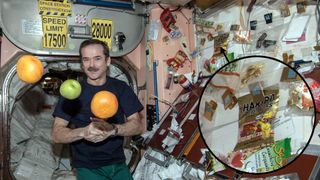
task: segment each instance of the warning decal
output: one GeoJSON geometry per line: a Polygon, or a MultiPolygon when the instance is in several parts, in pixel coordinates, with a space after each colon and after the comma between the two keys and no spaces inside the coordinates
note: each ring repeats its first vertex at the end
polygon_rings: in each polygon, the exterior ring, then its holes
{"type": "Polygon", "coordinates": [[[65,48],[66,47],[67,33],[67,18],[65,17],[58,17],[42,16],[42,22],[43,38],[42,43],[44,48],[59,49],[65,48]]]}
{"type": "Polygon", "coordinates": [[[104,19],[93,19],[95,18],[91,19],[91,34],[93,39],[98,39],[106,43],[110,49],[112,46],[112,38],[113,26],[113,22],[112,20],[104,19]]]}
{"type": "Polygon", "coordinates": [[[40,0],[38,2],[38,10],[40,15],[53,16],[71,16],[72,11],[72,7],[71,3],[68,3],[67,0],[63,1],[63,0],[54,1],[40,0]]]}

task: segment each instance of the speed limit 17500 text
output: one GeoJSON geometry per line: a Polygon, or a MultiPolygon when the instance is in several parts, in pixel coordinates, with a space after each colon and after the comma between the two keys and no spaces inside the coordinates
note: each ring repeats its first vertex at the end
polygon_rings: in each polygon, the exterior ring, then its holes
{"type": "Polygon", "coordinates": [[[51,47],[56,48],[65,47],[66,43],[66,35],[64,34],[45,33],[44,38],[44,42],[45,42],[44,46],[47,47],[51,47]]]}

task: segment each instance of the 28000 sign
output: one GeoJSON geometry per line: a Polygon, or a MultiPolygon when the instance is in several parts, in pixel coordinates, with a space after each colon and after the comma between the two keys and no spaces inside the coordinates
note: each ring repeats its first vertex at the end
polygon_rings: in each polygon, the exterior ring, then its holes
{"type": "Polygon", "coordinates": [[[112,34],[113,24],[112,20],[102,19],[92,19],[91,22],[91,32],[92,38],[101,40],[101,41],[105,42],[108,46],[108,47],[112,47],[112,34]]]}
{"type": "Polygon", "coordinates": [[[98,23],[93,22],[92,25],[92,37],[95,38],[100,38],[109,39],[111,38],[112,30],[112,24],[101,23],[97,22],[98,23]]]}

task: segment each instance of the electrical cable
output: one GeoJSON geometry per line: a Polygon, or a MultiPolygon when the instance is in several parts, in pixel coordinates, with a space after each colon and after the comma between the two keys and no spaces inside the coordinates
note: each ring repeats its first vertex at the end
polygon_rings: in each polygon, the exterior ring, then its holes
{"type": "MultiPolygon", "coordinates": [[[[152,50],[152,46],[150,42],[146,41],[147,46],[146,49],[146,58],[145,67],[146,65],[145,71],[145,75],[146,81],[145,79],[146,89],[145,87],[146,93],[145,95],[146,99],[146,106],[148,106],[149,102],[149,87],[148,89],[149,85],[149,75],[150,75],[149,71],[151,67],[151,62],[153,59],[151,61],[152,55],[150,55],[154,52],[150,52],[154,50],[152,50]],[[149,58],[149,64],[148,61],[148,53],[150,56],[149,55],[150,60],[149,58]]],[[[147,109],[145,113],[146,117],[148,117],[147,114],[147,109]]],[[[156,122],[152,122],[152,126],[154,123],[156,122]]],[[[148,125],[147,123],[147,127],[148,129],[148,125]]],[[[152,128],[151,129],[152,131],[152,128]]]]}
{"type": "MultiPolygon", "coordinates": [[[[174,12],[179,10],[181,7],[182,6],[178,6],[178,7],[172,10],[170,10],[170,12],[174,12]]],[[[162,9],[166,9],[158,2],[157,5],[162,9]]]]}
{"type": "MultiPolygon", "coordinates": [[[[250,11],[248,15],[248,17],[246,25],[247,26],[246,30],[247,32],[246,33],[246,37],[250,36],[249,35],[248,33],[250,33],[250,25],[249,27],[251,12],[253,11],[250,11]]],[[[242,48],[243,54],[245,54],[244,49],[244,44],[245,42],[242,43],[242,48]]]]}
{"type": "Polygon", "coordinates": [[[87,11],[86,16],[88,17],[90,12],[94,10],[105,10],[117,12],[124,13],[131,15],[146,17],[147,17],[147,14],[143,13],[138,13],[132,12],[125,10],[120,10],[112,8],[104,7],[100,7],[96,6],[96,7],[91,8],[87,11]]]}
{"type": "MultiPolygon", "coordinates": [[[[249,24],[250,22],[250,18],[252,10],[248,12],[248,16],[246,24],[244,24],[243,19],[244,19],[243,16],[243,9],[244,11],[243,4],[244,6],[243,2],[241,5],[240,12],[240,22],[241,26],[245,26],[244,29],[246,29],[247,33],[246,32],[246,37],[248,37],[248,33],[250,32],[250,28],[249,24]]],[[[245,42],[243,42],[241,43],[242,53],[245,54],[245,50],[244,45],[245,42]]]]}
{"type": "Polygon", "coordinates": [[[317,26],[316,41],[317,41],[316,44],[319,45],[320,43],[319,39],[320,29],[319,22],[320,24],[320,6],[319,8],[320,4],[320,0],[317,0],[316,9],[315,18],[316,16],[317,26]]]}

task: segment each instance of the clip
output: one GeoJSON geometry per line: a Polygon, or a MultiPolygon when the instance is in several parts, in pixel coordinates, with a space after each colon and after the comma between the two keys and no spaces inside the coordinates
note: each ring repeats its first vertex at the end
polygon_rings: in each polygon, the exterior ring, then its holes
{"type": "Polygon", "coordinates": [[[280,9],[281,17],[286,17],[290,16],[291,12],[290,14],[290,10],[288,4],[286,4],[285,2],[281,4],[280,9]]]}
{"type": "Polygon", "coordinates": [[[265,96],[264,94],[263,87],[263,83],[259,81],[257,82],[255,82],[248,85],[248,87],[252,96],[258,96],[260,95],[265,96]]]}
{"type": "Polygon", "coordinates": [[[266,23],[267,24],[272,23],[272,13],[268,13],[264,15],[264,16],[266,23]]]}
{"type": "Polygon", "coordinates": [[[260,49],[263,42],[267,36],[267,35],[268,34],[264,33],[258,38],[256,46],[257,50],[259,47],[260,49]]]}
{"type": "Polygon", "coordinates": [[[236,24],[232,24],[230,28],[230,31],[238,31],[240,29],[240,25],[236,24]]]}
{"type": "Polygon", "coordinates": [[[299,2],[296,4],[297,8],[297,12],[300,14],[306,12],[306,1],[302,1],[304,2],[299,2]]]}
{"type": "Polygon", "coordinates": [[[272,45],[275,45],[277,41],[273,40],[264,40],[263,43],[263,47],[266,48],[272,45]]]}
{"type": "Polygon", "coordinates": [[[207,120],[212,121],[213,116],[217,107],[217,103],[215,101],[211,100],[208,102],[207,100],[205,103],[204,116],[207,120]]]}
{"type": "Polygon", "coordinates": [[[237,103],[238,102],[236,97],[235,96],[231,91],[230,89],[226,89],[226,90],[222,96],[222,98],[224,106],[225,111],[226,109],[230,109],[231,110],[237,103]]]}
{"type": "Polygon", "coordinates": [[[257,24],[257,20],[252,20],[254,21],[250,21],[250,30],[256,30],[257,24]]]}

